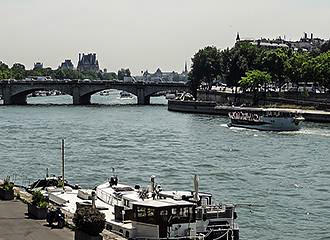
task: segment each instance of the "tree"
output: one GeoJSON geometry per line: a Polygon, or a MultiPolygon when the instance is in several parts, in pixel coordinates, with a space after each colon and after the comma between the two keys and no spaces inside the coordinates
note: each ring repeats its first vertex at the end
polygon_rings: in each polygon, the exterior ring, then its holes
{"type": "Polygon", "coordinates": [[[221,71],[226,82],[228,86],[233,86],[237,87],[239,84],[239,80],[244,76],[247,71],[256,69],[260,68],[258,64],[258,59],[262,51],[263,50],[249,43],[238,43],[231,49],[226,49],[221,52],[221,71]]]}
{"type": "Polygon", "coordinates": [[[203,81],[208,84],[209,90],[213,82],[221,73],[220,61],[221,61],[220,51],[216,47],[212,46],[208,46],[203,49],[201,49],[194,55],[192,59],[191,82],[191,88],[192,92],[195,97],[197,96],[197,90],[200,85],[203,81]]]}
{"type": "Polygon", "coordinates": [[[129,69],[125,69],[123,68],[119,70],[118,73],[118,80],[124,80],[124,77],[130,77],[131,75],[130,71],[129,69]]]}
{"type": "Polygon", "coordinates": [[[303,66],[309,59],[309,54],[307,53],[303,53],[297,52],[293,54],[292,55],[289,59],[285,67],[285,72],[286,76],[290,79],[291,82],[296,84],[297,85],[299,84],[297,83],[304,81],[306,76],[304,76],[306,72],[303,71],[303,66]]]}
{"type": "Polygon", "coordinates": [[[314,73],[316,78],[321,85],[329,89],[330,89],[330,51],[327,52],[322,54],[315,58],[314,64],[314,73]]]}
{"type": "Polygon", "coordinates": [[[274,50],[264,51],[261,55],[260,63],[262,70],[268,72],[271,76],[273,84],[274,82],[281,90],[281,86],[284,84],[285,80],[285,70],[288,59],[288,54],[285,50],[281,49],[276,49],[278,50],[274,50]]]}
{"type": "Polygon", "coordinates": [[[110,80],[117,79],[117,74],[114,72],[106,72],[108,73],[103,73],[102,78],[102,80],[110,80]]]}
{"type": "Polygon", "coordinates": [[[320,48],[321,53],[326,53],[324,52],[330,51],[330,40],[327,41],[323,44],[321,46],[321,50],[320,48]]]}
{"type": "Polygon", "coordinates": [[[15,65],[14,63],[11,69],[12,77],[12,78],[17,79],[24,79],[26,76],[26,72],[25,67],[24,65],[19,63],[15,63],[15,65]]]}
{"type": "Polygon", "coordinates": [[[252,91],[253,92],[258,92],[259,88],[265,84],[270,83],[272,78],[270,74],[266,72],[258,70],[251,70],[253,71],[249,71],[246,73],[246,77],[242,77],[242,78],[239,82],[240,85],[243,89],[252,91]]]}
{"type": "Polygon", "coordinates": [[[9,79],[11,76],[11,72],[8,66],[9,65],[7,65],[4,63],[0,61],[0,77],[1,81],[3,79],[9,79]]]}
{"type": "Polygon", "coordinates": [[[67,69],[58,69],[53,71],[52,77],[56,79],[78,79],[80,78],[80,74],[77,70],[67,69]]]}

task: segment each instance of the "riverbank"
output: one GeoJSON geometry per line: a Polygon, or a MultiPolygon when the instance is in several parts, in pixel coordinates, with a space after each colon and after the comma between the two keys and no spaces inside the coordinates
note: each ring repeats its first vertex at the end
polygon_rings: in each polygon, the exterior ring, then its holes
{"type": "Polygon", "coordinates": [[[330,110],[330,93],[315,93],[293,92],[266,92],[268,93],[261,92],[254,94],[250,92],[246,92],[244,93],[240,92],[236,94],[233,92],[227,91],[201,90],[197,91],[197,99],[201,101],[209,102],[210,101],[215,102],[219,105],[233,105],[233,104],[238,106],[243,105],[251,106],[256,103],[260,106],[277,105],[275,106],[288,105],[294,105],[304,109],[307,108],[312,108],[318,110],[330,110]]]}
{"type": "Polygon", "coordinates": [[[37,220],[29,218],[26,213],[27,211],[27,207],[24,203],[19,200],[5,201],[0,200],[0,239],[7,240],[37,239],[58,240],[70,240],[74,239],[74,232],[67,228],[59,229],[48,227],[45,220],[37,220]]]}
{"type": "MultiPolygon", "coordinates": [[[[66,226],[68,226],[62,229],[49,227],[46,220],[38,220],[30,218],[27,212],[27,203],[32,202],[32,195],[24,190],[23,188],[15,186],[14,189],[16,199],[8,201],[0,200],[0,239],[3,240],[39,239],[58,240],[58,239],[65,240],[70,240],[74,239],[74,231],[72,230],[74,225],[72,221],[73,217],[73,214],[67,211],[61,206],[56,206],[50,203],[50,206],[56,207],[60,207],[65,216],[66,226]]],[[[123,240],[124,238],[107,230],[103,230],[102,235],[104,240],[123,240]]]]}
{"type": "MultiPolygon", "coordinates": [[[[171,111],[190,113],[207,114],[227,116],[229,112],[233,111],[233,107],[229,106],[218,105],[215,101],[190,101],[168,100],[168,110],[171,111]]],[[[305,121],[321,123],[330,123],[330,112],[326,111],[316,110],[310,110],[294,108],[295,109],[289,108],[271,108],[274,110],[281,112],[281,111],[299,112],[305,119],[305,121]]]]}

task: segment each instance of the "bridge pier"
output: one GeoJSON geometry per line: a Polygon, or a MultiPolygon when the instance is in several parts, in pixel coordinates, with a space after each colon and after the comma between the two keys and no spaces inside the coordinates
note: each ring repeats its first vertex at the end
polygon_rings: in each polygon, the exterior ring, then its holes
{"type": "Polygon", "coordinates": [[[7,87],[3,88],[3,104],[6,105],[26,105],[27,103],[27,95],[24,93],[19,94],[15,95],[12,96],[10,87],[7,87]]]}
{"type": "Polygon", "coordinates": [[[150,103],[150,96],[145,96],[145,93],[144,88],[141,88],[137,89],[137,104],[140,105],[149,105],[150,103]]]}
{"type": "Polygon", "coordinates": [[[91,104],[91,96],[89,95],[80,96],[78,95],[73,95],[73,105],[87,105],[91,104]]]}
{"type": "Polygon", "coordinates": [[[80,89],[78,87],[74,87],[73,90],[73,105],[87,105],[91,104],[91,95],[87,94],[82,96],[80,96],[80,89]]]}

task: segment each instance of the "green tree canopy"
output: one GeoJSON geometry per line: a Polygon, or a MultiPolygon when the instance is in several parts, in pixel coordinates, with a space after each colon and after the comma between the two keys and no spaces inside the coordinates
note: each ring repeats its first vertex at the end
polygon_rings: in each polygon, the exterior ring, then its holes
{"type": "Polygon", "coordinates": [[[266,72],[258,70],[251,70],[253,71],[249,71],[246,73],[246,77],[242,77],[242,78],[239,82],[240,85],[243,89],[248,90],[255,92],[257,92],[259,88],[265,84],[270,83],[272,78],[270,74],[266,72]]]}
{"type": "Polygon", "coordinates": [[[271,75],[273,84],[274,83],[280,87],[284,84],[285,80],[285,71],[288,59],[288,53],[286,50],[282,49],[279,49],[275,50],[263,51],[260,57],[260,60],[261,70],[268,72],[271,75]]]}
{"type": "Polygon", "coordinates": [[[24,79],[26,76],[26,72],[25,67],[24,65],[19,63],[15,63],[15,65],[14,63],[11,69],[12,77],[12,78],[20,80],[18,79],[24,79]]]}
{"type": "Polygon", "coordinates": [[[249,43],[242,43],[238,43],[231,49],[226,49],[221,52],[221,71],[226,82],[230,86],[239,86],[239,80],[244,76],[247,71],[256,69],[260,68],[258,61],[258,57],[262,54],[262,49],[259,48],[249,43]]]}
{"type": "Polygon", "coordinates": [[[212,46],[208,46],[203,49],[201,49],[194,55],[192,59],[191,82],[191,88],[194,96],[196,96],[198,88],[203,80],[210,87],[212,83],[221,73],[220,61],[221,61],[220,51],[216,47],[212,46]]]}
{"type": "Polygon", "coordinates": [[[9,65],[7,65],[4,63],[0,61],[0,80],[7,79],[9,79],[11,76],[11,72],[8,66],[9,65]]]}
{"type": "Polygon", "coordinates": [[[118,80],[124,80],[124,77],[130,77],[131,75],[131,73],[129,69],[125,69],[123,68],[118,71],[118,75],[116,76],[118,76],[118,80]]]}

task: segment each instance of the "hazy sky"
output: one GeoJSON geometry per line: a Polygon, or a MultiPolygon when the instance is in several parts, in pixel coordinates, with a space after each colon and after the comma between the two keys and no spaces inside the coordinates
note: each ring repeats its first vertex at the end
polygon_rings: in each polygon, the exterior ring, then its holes
{"type": "Polygon", "coordinates": [[[93,52],[97,53],[101,68],[106,68],[110,71],[116,71],[122,67],[129,67],[134,74],[147,69],[152,73],[158,67],[165,71],[170,70],[182,71],[186,60],[190,65],[190,59],[198,49],[210,45],[214,45],[221,49],[233,46],[237,31],[242,37],[257,38],[261,37],[272,38],[285,35],[287,39],[298,39],[306,32],[313,32],[314,36],[328,39],[330,35],[330,0],[154,0],[0,0],[0,59],[10,65],[16,62],[24,63],[28,69],[32,67],[34,62],[41,61],[45,66],[56,67],[65,59],[71,59],[76,67],[79,52],[93,52]]]}

